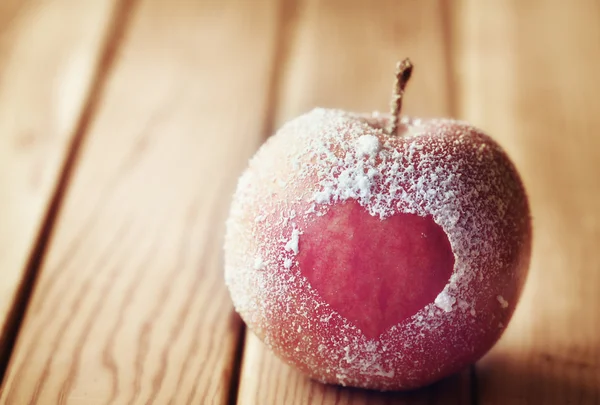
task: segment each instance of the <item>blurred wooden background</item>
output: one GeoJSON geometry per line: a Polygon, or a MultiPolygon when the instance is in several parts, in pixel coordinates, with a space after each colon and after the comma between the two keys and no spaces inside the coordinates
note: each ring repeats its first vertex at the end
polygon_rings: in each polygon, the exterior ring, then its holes
{"type": "Polygon", "coordinates": [[[2,0],[0,7],[0,355],[0,404],[411,404],[599,404],[600,398],[600,4],[597,0],[375,1],[345,0],[2,0]],[[233,310],[223,283],[221,249],[224,219],[237,176],[259,144],[286,120],[317,105],[363,111],[387,109],[395,61],[409,55],[417,67],[404,104],[406,113],[421,116],[455,116],[484,128],[507,149],[523,175],[531,200],[535,230],[533,259],[524,297],[505,336],[483,360],[461,374],[417,392],[384,394],[319,385],[282,364],[246,332],[233,310]]]}

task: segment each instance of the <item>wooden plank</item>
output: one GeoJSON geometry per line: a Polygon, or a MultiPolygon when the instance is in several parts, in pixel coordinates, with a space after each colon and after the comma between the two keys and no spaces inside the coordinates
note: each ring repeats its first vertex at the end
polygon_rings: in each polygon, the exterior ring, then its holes
{"type": "Polygon", "coordinates": [[[27,266],[55,189],[62,166],[71,144],[81,110],[94,77],[102,43],[114,3],[110,1],[87,4],[75,0],[37,1],[8,0],[0,3],[0,273],[0,380],[4,371],[14,335],[18,326],[20,306],[33,276],[27,266]]]}
{"type": "Polygon", "coordinates": [[[277,98],[276,122],[277,126],[303,112],[309,111],[316,106],[369,112],[375,110],[388,112],[393,86],[393,75],[396,62],[409,56],[416,67],[403,108],[406,114],[427,117],[446,116],[451,113],[451,88],[447,79],[445,38],[446,22],[443,16],[445,8],[442,0],[421,5],[387,0],[379,2],[375,5],[355,0],[350,1],[298,0],[293,12],[289,13],[287,44],[282,76],[277,98]]]}
{"type": "Polygon", "coordinates": [[[0,404],[67,403],[71,404],[122,403],[227,403],[235,350],[241,326],[224,287],[221,263],[222,227],[235,180],[246,159],[258,146],[268,109],[269,87],[276,40],[278,6],[276,1],[248,2],[244,0],[194,2],[146,0],[136,7],[116,63],[88,133],[47,254],[10,364],[0,404]]]}
{"type": "Polygon", "coordinates": [[[600,175],[600,117],[598,110],[600,59],[600,8],[598,2],[589,0],[567,3],[556,0],[543,2],[465,0],[455,14],[457,65],[460,115],[486,129],[503,144],[521,171],[530,196],[534,225],[534,243],[530,274],[522,301],[507,332],[499,344],[477,367],[480,403],[493,404],[533,403],[554,404],[597,404],[600,397],[600,297],[597,290],[600,283],[600,188],[598,182],[600,175]]]}
{"type": "MultiPolygon", "coordinates": [[[[393,74],[396,61],[409,55],[416,66],[405,103],[407,113],[422,116],[451,115],[451,91],[446,74],[445,21],[441,2],[381,2],[376,5],[361,1],[325,1],[309,0],[296,4],[295,13],[287,14],[288,37],[280,88],[277,95],[278,107],[275,120],[276,125],[316,106],[337,107],[357,111],[387,110],[393,85],[393,74]]],[[[309,380],[274,357],[253,335],[249,335],[245,345],[238,400],[238,404],[349,404],[424,403],[463,404],[470,403],[469,371],[445,382],[411,394],[394,393],[384,394],[323,385],[309,380]]]]}

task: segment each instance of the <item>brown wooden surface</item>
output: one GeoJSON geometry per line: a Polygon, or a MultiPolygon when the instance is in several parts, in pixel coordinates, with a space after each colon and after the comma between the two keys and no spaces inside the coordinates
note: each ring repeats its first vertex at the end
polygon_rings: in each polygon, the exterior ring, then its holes
{"type": "Polygon", "coordinates": [[[566,3],[556,0],[546,2],[494,1],[485,2],[466,0],[454,24],[458,28],[456,58],[461,90],[458,114],[491,132],[511,155],[522,173],[531,201],[534,230],[533,254],[529,277],[521,303],[503,339],[477,366],[479,399],[486,404],[600,404],[600,180],[600,81],[595,78],[600,70],[600,2],[589,0],[566,3]]]}
{"type": "Polygon", "coordinates": [[[267,94],[276,40],[277,8],[265,2],[259,7],[242,0],[228,3],[179,1],[167,3],[148,0],[122,11],[130,15],[119,52],[93,117],[49,244],[7,374],[0,404],[102,403],[225,403],[229,392],[235,350],[241,324],[234,315],[222,279],[220,259],[222,226],[235,180],[246,159],[259,145],[269,100],[267,94]]]}
{"type": "Polygon", "coordinates": [[[594,404],[600,402],[600,193],[600,80],[600,4],[596,1],[490,1],[426,2],[314,0],[202,1],[124,0],[112,2],[83,2],[72,0],[10,0],[0,5],[0,339],[0,404],[53,403],[84,404],[171,403],[310,404],[594,404]],[[259,143],[284,121],[317,105],[363,111],[387,109],[394,61],[408,54],[417,66],[405,102],[405,112],[419,116],[454,115],[484,128],[506,148],[521,172],[531,199],[535,233],[531,271],[521,304],[504,338],[475,368],[424,389],[406,394],[384,394],[322,385],[311,381],[278,360],[251,334],[242,340],[242,324],[234,314],[222,280],[221,244],[224,218],[237,175],[259,143]],[[2,352],[11,356],[8,368],[2,362],[2,352]],[[21,323],[14,348],[11,337],[21,323]]]}
{"type": "Polygon", "coordinates": [[[38,234],[42,232],[43,224],[72,140],[75,136],[81,113],[91,85],[97,73],[101,47],[109,24],[114,1],[96,2],[84,6],[81,2],[65,0],[33,2],[8,0],[0,3],[0,369],[4,369],[21,311],[21,299],[31,280],[29,262],[38,234]]]}

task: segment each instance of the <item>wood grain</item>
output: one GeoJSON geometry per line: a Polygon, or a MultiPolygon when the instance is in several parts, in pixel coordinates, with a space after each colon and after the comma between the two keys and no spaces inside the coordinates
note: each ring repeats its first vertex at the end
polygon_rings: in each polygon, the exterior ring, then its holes
{"type": "Polygon", "coordinates": [[[296,0],[289,18],[285,57],[282,61],[282,74],[277,94],[276,127],[299,114],[317,106],[344,109],[352,111],[388,111],[392,93],[395,63],[409,56],[416,68],[408,86],[407,95],[403,108],[403,113],[425,117],[450,115],[452,108],[451,86],[448,80],[446,43],[445,39],[448,21],[444,18],[445,3],[441,1],[428,2],[423,5],[391,0],[378,1],[376,5],[356,0],[348,1],[296,0]]]}
{"type": "Polygon", "coordinates": [[[0,3],[0,273],[0,380],[4,371],[12,340],[18,326],[20,300],[30,281],[27,267],[49,207],[65,157],[68,153],[88,91],[96,75],[96,66],[109,19],[114,5],[114,1],[98,2],[87,5],[74,0],[38,1],[21,1],[11,0],[0,3]]]}
{"type": "Polygon", "coordinates": [[[600,57],[600,3],[592,0],[567,3],[555,0],[546,2],[498,1],[483,2],[466,0],[455,15],[458,85],[459,115],[486,129],[507,149],[521,171],[530,196],[534,225],[534,242],[531,268],[524,295],[511,324],[498,346],[477,365],[480,404],[597,404],[600,399],[600,297],[597,290],[600,283],[600,186],[600,116],[598,112],[600,57]]]}
{"type": "MultiPolygon", "coordinates": [[[[294,28],[288,29],[279,91],[277,95],[276,126],[293,117],[316,106],[336,107],[356,111],[389,110],[395,62],[409,55],[415,65],[415,70],[408,89],[405,107],[407,113],[422,116],[451,115],[451,87],[448,82],[444,10],[442,2],[411,2],[381,1],[375,6],[369,2],[355,1],[308,1],[296,3],[286,25],[294,28]]],[[[309,380],[277,359],[253,336],[249,334],[245,346],[241,374],[238,404],[389,404],[393,403],[428,404],[470,404],[469,371],[441,383],[409,395],[400,393],[383,394],[323,385],[309,380]]]]}
{"type": "Polygon", "coordinates": [[[10,364],[0,404],[66,403],[70,404],[173,403],[227,403],[234,355],[241,324],[234,314],[223,283],[221,262],[222,226],[235,181],[246,159],[257,147],[263,135],[264,120],[269,110],[269,92],[278,26],[278,6],[276,1],[249,2],[241,0],[219,2],[161,1],[147,0],[136,6],[115,65],[95,111],[45,259],[10,364]]]}

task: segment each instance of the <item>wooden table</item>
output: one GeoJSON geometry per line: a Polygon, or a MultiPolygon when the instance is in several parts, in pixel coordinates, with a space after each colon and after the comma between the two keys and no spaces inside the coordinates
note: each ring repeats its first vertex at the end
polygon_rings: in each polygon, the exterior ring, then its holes
{"type": "Polygon", "coordinates": [[[592,0],[381,1],[341,0],[2,0],[0,7],[0,350],[1,404],[334,404],[600,404],[600,2],[592,0]],[[322,385],[308,380],[273,357],[244,327],[234,312],[223,282],[222,255],[223,224],[237,176],[258,146],[284,121],[315,106],[333,106],[359,111],[386,110],[391,90],[394,61],[409,55],[416,66],[405,104],[405,113],[422,116],[452,116],[468,120],[490,132],[515,160],[531,197],[535,234],[531,269],[524,296],[510,327],[496,347],[471,369],[418,392],[382,394],[322,385]]]}

